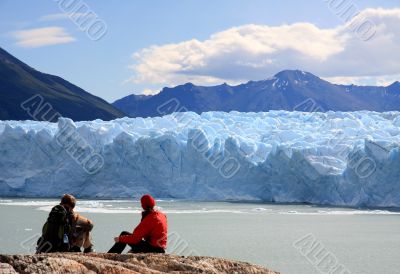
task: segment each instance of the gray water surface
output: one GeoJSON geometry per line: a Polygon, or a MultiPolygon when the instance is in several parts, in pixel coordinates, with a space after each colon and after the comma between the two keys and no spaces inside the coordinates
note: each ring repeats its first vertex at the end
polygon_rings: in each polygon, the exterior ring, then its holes
{"type": "MultiPolygon", "coordinates": [[[[262,265],[282,273],[297,274],[306,274],[321,273],[312,255],[304,256],[294,243],[310,234],[326,254],[337,259],[337,265],[349,270],[352,274],[379,273],[400,273],[400,212],[380,210],[362,210],[311,206],[307,205],[282,205],[247,203],[168,201],[158,201],[161,210],[167,213],[169,225],[169,241],[168,252],[173,254],[215,256],[240,260],[262,265]]],[[[34,253],[35,243],[51,207],[59,202],[55,200],[11,199],[4,198],[0,200],[1,225],[0,230],[0,253],[34,253]]],[[[106,252],[113,243],[113,237],[123,230],[131,231],[140,219],[140,206],[138,201],[108,200],[79,200],[76,211],[93,220],[95,224],[93,238],[97,252],[106,252]]]]}

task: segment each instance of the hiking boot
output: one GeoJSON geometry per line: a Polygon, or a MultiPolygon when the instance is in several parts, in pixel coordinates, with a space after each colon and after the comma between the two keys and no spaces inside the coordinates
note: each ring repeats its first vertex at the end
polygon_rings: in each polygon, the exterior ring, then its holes
{"type": "Polygon", "coordinates": [[[69,252],[79,252],[80,253],[81,252],[81,248],[77,246],[74,246],[70,248],[69,252]]]}
{"type": "Polygon", "coordinates": [[[89,247],[84,249],[84,253],[90,253],[95,252],[93,248],[93,246],[91,246],[89,247]]]}

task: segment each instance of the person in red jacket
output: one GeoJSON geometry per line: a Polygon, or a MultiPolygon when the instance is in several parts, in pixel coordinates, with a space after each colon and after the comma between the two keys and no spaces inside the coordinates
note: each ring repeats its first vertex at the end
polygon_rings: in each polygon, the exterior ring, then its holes
{"type": "Polygon", "coordinates": [[[144,210],[142,213],[142,218],[140,223],[134,230],[132,234],[126,231],[121,232],[120,236],[114,238],[115,244],[107,253],[122,253],[126,246],[129,245],[132,253],[164,253],[167,245],[167,216],[161,212],[154,209],[156,203],[153,197],[147,194],[141,198],[141,205],[144,210]]]}

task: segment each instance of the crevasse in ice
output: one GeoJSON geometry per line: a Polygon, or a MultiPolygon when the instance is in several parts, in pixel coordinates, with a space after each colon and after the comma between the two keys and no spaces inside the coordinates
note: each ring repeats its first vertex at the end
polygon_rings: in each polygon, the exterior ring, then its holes
{"type": "Polygon", "coordinates": [[[209,112],[199,115],[191,112],[171,114],[163,117],[147,118],[124,118],[107,122],[99,120],[75,123],[69,119],[61,118],[58,123],[27,121],[0,121],[0,196],[56,196],[69,192],[81,197],[137,197],[145,193],[151,193],[155,196],[205,200],[256,200],[280,202],[305,202],[321,204],[360,206],[400,206],[400,112],[379,113],[366,111],[313,113],[272,111],[263,113],[209,112]]]}

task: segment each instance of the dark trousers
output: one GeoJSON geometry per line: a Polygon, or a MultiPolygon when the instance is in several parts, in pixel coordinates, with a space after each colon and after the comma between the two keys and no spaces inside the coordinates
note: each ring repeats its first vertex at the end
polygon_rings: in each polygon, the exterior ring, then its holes
{"type": "MultiPolygon", "coordinates": [[[[160,247],[155,247],[151,245],[147,242],[143,240],[142,241],[136,244],[128,244],[131,248],[131,253],[165,253],[164,249],[160,247]]],[[[116,253],[121,254],[124,250],[127,244],[118,242],[117,244],[116,242],[108,252],[109,253],[116,253]]],[[[120,236],[125,235],[131,235],[133,234],[126,231],[120,232],[120,236]]]]}

